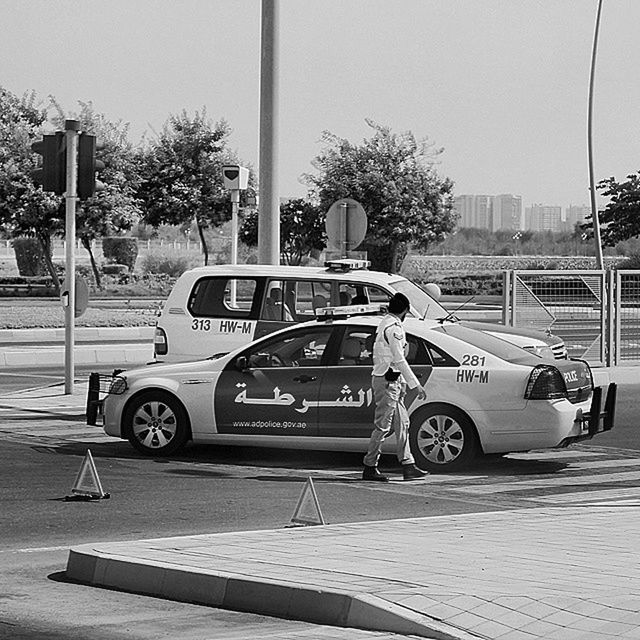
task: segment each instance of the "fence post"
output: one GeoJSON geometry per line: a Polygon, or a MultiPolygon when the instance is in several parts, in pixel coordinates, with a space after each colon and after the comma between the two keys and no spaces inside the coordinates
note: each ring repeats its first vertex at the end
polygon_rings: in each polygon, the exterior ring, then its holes
{"type": "Polygon", "coordinates": [[[502,312],[502,322],[505,326],[509,326],[509,313],[511,302],[510,303],[511,296],[510,285],[511,287],[510,278],[510,273],[508,269],[503,272],[503,289],[502,312]]]}
{"type": "Polygon", "coordinates": [[[606,366],[610,367],[619,365],[619,355],[620,325],[621,317],[619,303],[620,298],[619,294],[620,290],[620,276],[619,271],[609,270],[607,274],[607,349],[606,366]]]}

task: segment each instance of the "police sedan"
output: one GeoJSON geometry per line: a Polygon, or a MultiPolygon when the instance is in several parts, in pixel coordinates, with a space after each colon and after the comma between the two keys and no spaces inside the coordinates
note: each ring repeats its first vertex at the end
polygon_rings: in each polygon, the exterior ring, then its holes
{"type": "MultiPolygon", "coordinates": [[[[104,400],[98,398],[98,383],[90,385],[88,415],[100,406],[106,434],[125,439],[141,453],[158,456],[174,454],[188,442],[364,452],[373,426],[374,401],[371,387],[372,345],[381,316],[368,306],[326,309],[321,319],[287,328],[218,358],[168,365],[153,365],[119,373],[108,380],[104,400]]],[[[463,469],[479,455],[567,446],[613,427],[617,386],[595,387],[588,363],[578,360],[546,360],[499,338],[452,323],[408,318],[404,323],[409,347],[407,359],[426,391],[427,400],[420,400],[410,391],[405,401],[410,415],[410,441],[417,465],[431,472],[446,472],[463,469]]],[[[388,439],[384,451],[395,451],[394,437],[388,439]]]]}

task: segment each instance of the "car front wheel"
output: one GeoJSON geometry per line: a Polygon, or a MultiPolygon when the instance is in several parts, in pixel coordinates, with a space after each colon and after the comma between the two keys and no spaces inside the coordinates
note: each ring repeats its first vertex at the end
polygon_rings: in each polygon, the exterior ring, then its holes
{"type": "Polygon", "coordinates": [[[460,410],[452,406],[441,404],[433,404],[418,411],[412,416],[409,434],[411,449],[416,461],[417,466],[431,472],[447,472],[460,470],[468,466],[476,456],[479,449],[478,438],[474,427],[469,418],[460,410]]]}
{"type": "Polygon", "coordinates": [[[127,407],[124,417],[124,425],[129,442],[137,450],[145,455],[158,456],[171,455],[183,447],[189,437],[189,432],[187,416],[185,410],[176,398],[167,393],[159,391],[150,391],[142,394],[133,399],[127,407]]]}

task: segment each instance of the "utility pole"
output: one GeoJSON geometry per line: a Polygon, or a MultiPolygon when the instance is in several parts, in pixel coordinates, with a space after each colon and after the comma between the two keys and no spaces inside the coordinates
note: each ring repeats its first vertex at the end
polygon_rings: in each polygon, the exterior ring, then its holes
{"type": "Polygon", "coordinates": [[[76,226],[77,174],[77,157],[79,122],[75,120],[65,120],[66,155],[66,181],[65,204],[65,238],[66,242],[65,269],[65,290],[62,295],[65,314],[65,395],[73,394],[75,369],[74,363],[75,321],[76,294],[75,287],[75,260],[76,226]]]}
{"type": "Polygon", "coordinates": [[[596,254],[596,267],[600,270],[604,269],[603,253],[602,249],[600,223],[599,220],[596,199],[596,189],[594,176],[592,131],[593,125],[593,98],[595,79],[595,71],[598,39],[602,6],[602,0],[598,0],[598,4],[594,34],[593,41],[589,88],[588,111],[588,152],[590,195],[594,235],[596,254]]]}
{"type": "Polygon", "coordinates": [[[278,158],[279,81],[278,77],[279,55],[279,36],[278,32],[279,0],[262,0],[261,23],[260,141],[259,163],[260,179],[260,200],[258,216],[258,263],[263,264],[279,265],[280,261],[280,240],[278,158]]]}

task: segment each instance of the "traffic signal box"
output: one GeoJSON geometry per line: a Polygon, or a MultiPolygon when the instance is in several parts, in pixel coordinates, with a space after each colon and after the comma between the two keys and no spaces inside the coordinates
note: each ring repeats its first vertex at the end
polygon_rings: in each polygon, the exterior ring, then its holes
{"type": "Polygon", "coordinates": [[[104,163],[96,158],[96,150],[104,146],[97,143],[95,136],[83,133],[79,135],[78,154],[78,178],[77,193],[80,200],[92,197],[96,191],[102,190],[104,186],[102,183],[96,180],[96,172],[105,168],[104,163]]]}
{"type": "Polygon", "coordinates": [[[58,195],[62,195],[66,190],[66,143],[63,131],[52,135],[45,135],[41,141],[34,142],[31,147],[33,151],[41,155],[43,159],[41,167],[33,172],[33,177],[35,182],[42,185],[43,190],[53,192],[58,195]]]}
{"type": "MultiPolygon", "coordinates": [[[[42,185],[43,190],[52,192],[58,195],[66,193],[66,144],[64,132],[58,132],[53,135],[44,135],[42,141],[32,143],[32,150],[43,157],[41,168],[34,171],[33,176],[36,183],[42,185]]],[[[78,155],[77,194],[79,199],[83,200],[91,197],[98,191],[104,188],[103,184],[96,180],[96,172],[104,168],[104,163],[96,158],[96,151],[104,146],[96,141],[96,137],[82,132],[78,139],[78,155]]]]}

